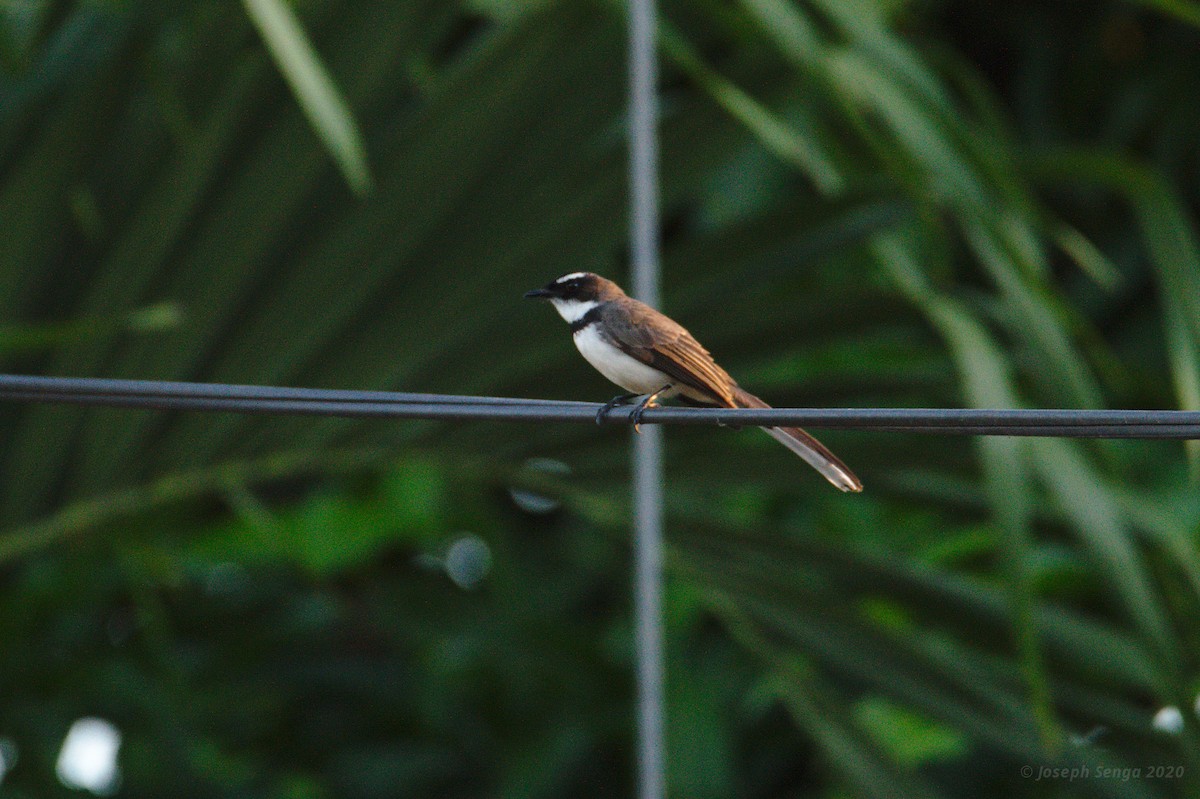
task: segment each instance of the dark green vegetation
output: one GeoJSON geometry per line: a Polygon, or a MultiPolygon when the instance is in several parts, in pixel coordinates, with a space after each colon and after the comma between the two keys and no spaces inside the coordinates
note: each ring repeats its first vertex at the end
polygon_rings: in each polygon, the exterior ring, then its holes
{"type": "MultiPolygon", "coordinates": [[[[55,753],[71,720],[99,714],[123,730],[121,796],[628,796],[633,788],[626,435],[585,425],[392,424],[0,406],[1,732],[21,754],[0,791],[53,796],[55,753]],[[474,588],[459,588],[439,566],[463,540],[490,548],[492,567],[474,588]],[[562,502],[550,514],[529,514],[509,498],[520,485],[562,502]],[[531,456],[565,461],[569,476],[523,466],[531,456]]],[[[327,104],[306,118],[242,5],[231,2],[57,2],[0,4],[0,339],[6,371],[606,400],[614,392],[574,354],[561,321],[520,294],[564,271],[585,268],[625,277],[624,32],[619,6],[573,0],[526,12],[505,1],[303,2],[302,20],[358,126],[327,104]]],[[[1188,1],[991,4],[922,0],[713,1],[667,4],[663,26],[664,305],[751,389],[779,405],[1200,408],[1200,254],[1191,217],[1200,201],[1200,8],[1188,1]]],[[[1197,465],[1181,444],[958,439],[851,432],[821,436],[865,479],[865,494],[845,497],[757,432],[675,428],[669,432],[671,782],[675,796],[1154,796],[1196,792],[1200,777],[1195,717],[1179,737],[1150,729],[1156,708],[1193,705],[1200,659],[1197,465]],[[1025,779],[1021,767],[1087,766],[1087,781],[1025,779]],[[1099,778],[1112,766],[1143,769],[1135,779],[1099,778]],[[1182,767],[1184,778],[1152,778],[1153,766],[1182,767]]]]}

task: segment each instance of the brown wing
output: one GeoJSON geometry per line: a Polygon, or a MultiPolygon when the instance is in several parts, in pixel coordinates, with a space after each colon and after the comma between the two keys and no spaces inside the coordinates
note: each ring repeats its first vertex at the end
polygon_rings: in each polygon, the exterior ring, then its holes
{"type": "Polygon", "coordinates": [[[606,329],[630,355],[664,373],[719,405],[735,407],[733,393],[738,385],[712,358],[709,352],[699,344],[685,328],[654,309],[632,298],[622,298],[602,306],[602,321],[606,329]]]}

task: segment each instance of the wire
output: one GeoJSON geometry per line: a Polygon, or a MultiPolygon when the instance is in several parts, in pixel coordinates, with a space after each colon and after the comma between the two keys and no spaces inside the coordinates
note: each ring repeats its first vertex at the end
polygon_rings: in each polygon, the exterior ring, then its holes
{"type": "Polygon", "coordinates": [[[498,398],[454,395],[378,391],[318,389],[226,384],[95,378],[71,378],[0,374],[0,391],[20,393],[30,392],[109,395],[113,396],[170,397],[264,400],[313,400],[349,403],[393,403],[406,404],[430,402],[439,404],[540,405],[557,406],[572,405],[593,407],[595,403],[550,400],[498,398]]]}
{"type": "MultiPolygon", "coordinates": [[[[89,378],[44,377],[0,374],[0,399],[25,402],[56,403],[142,409],[461,421],[594,422],[601,404],[589,402],[397,392],[343,390],[89,378]]],[[[997,435],[1090,438],[1200,439],[1200,412],[1167,410],[915,409],[847,408],[804,409],[800,408],[747,409],[656,407],[645,412],[642,424],[712,424],[724,426],[801,426],[815,428],[954,435],[997,435]]],[[[633,406],[618,406],[603,419],[608,424],[632,424],[633,406]]]]}

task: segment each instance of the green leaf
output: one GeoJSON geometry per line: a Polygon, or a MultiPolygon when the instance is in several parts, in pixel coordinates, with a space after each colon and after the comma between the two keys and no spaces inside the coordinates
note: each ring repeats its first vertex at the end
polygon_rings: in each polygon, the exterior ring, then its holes
{"type": "Polygon", "coordinates": [[[372,182],[363,141],[351,111],[309,41],[289,4],[283,0],[243,0],[247,13],[259,32],[317,134],[339,166],[348,184],[359,196],[370,192],[372,182]]]}
{"type": "Polygon", "coordinates": [[[1200,5],[1190,0],[1125,0],[1132,4],[1154,9],[1194,26],[1200,27],[1200,5]]]}
{"type": "Polygon", "coordinates": [[[762,144],[779,158],[796,166],[809,176],[823,192],[835,192],[844,184],[813,133],[785,123],[755,99],[706,65],[684,38],[667,23],[662,23],[659,34],[661,45],[665,53],[732,116],[754,133],[762,144]]]}
{"type": "MultiPolygon", "coordinates": [[[[1049,683],[1034,620],[1035,601],[1031,569],[1032,553],[1031,515],[1034,502],[1025,449],[1015,438],[983,437],[979,447],[988,491],[999,526],[1005,536],[1005,553],[1012,590],[1016,636],[1025,678],[1028,684],[1042,742],[1052,748],[1061,737],[1053,713],[1049,683]]],[[[936,294],[927,280],[920,274],[916,260],[898,235],[879,237],[875,248],[881,263],[925,312],[953,352],[964,383],[964,393],[973,407],[1011,408],[1019,406],[1008,363],[981,325],[958,304],[936,294]]]]}

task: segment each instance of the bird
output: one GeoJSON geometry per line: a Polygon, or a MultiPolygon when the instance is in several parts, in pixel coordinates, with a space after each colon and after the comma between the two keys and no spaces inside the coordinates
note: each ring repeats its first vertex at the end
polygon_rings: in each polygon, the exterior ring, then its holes
{"type": "MultiPolygon", "coordinates": [[[[629,296],[614,282],[592,272],[577,271],[562,275],[545,286],[525,293],[525,298],[548,300],[570,326],[575,345],[583,357],[603,376],[629,393],[612,398],[597,414],[597,423],[616,406],[643,397],[631,417],[637,427],[646,408],[656,406],[659,400],[675,397],[689,404],[730,408],[770,408],[766,402],[741,388],[684,327],[657,310],[629,296]]],[[[836,487],[847,492],[860,492],[863,486],[859,479],[840,459],[810,434],[797,427],[765,427],[761,428],[808,463],[836,487]]]]}

